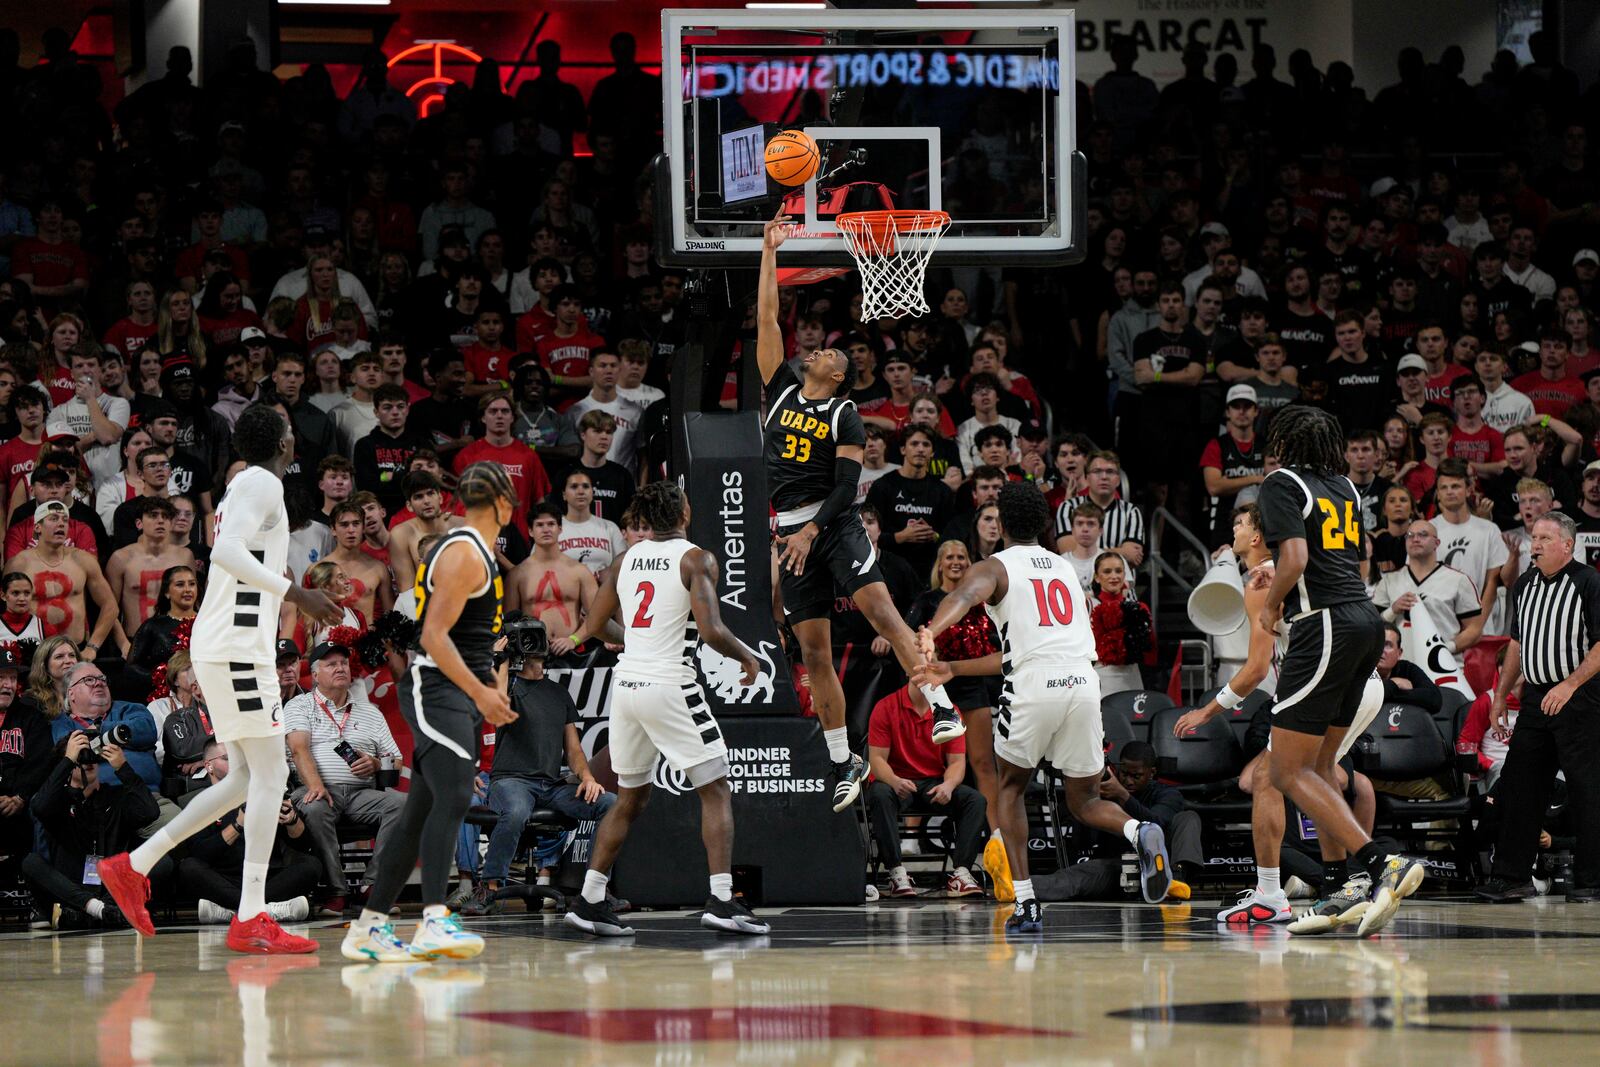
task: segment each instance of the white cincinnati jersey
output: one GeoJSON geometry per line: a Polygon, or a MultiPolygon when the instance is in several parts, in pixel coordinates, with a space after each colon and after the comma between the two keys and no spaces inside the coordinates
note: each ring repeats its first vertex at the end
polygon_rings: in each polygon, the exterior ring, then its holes
{"type": "Polygon", "coordinates": [[[617,677],[635,681],[695,683],[694,657],[699,640],[698,628],[692,616],[690,594],[683,580],[680,564],[685,554],[696,547],[684,538],[640,542],[628,549],[622,560],[617,579],[617,590],[625,632],[624,649],[617,663],[617,677]]]}
{"type": "Polygon", "coordinates": [[[279,611],[290,580],[284,575],[290,540],[282,482],[263,467],[251,466],[233,477],[215,514],[215,533],[208,587],[193,628],[192,656],[198,662],[274,663],[279,611]]]}
{"type": "Polygon", "coordinates": [[[1005,567],[1009,589],[1000,603],[986,607],[1000,635],[1003,671],[1007,674],[1032,667],[1088,664],[1096,658],[1096,644],[1090,621],[1090,608],[1072,565],[1056,553],[1036,545],[1009,547],[991,557],[1005,567]]]}

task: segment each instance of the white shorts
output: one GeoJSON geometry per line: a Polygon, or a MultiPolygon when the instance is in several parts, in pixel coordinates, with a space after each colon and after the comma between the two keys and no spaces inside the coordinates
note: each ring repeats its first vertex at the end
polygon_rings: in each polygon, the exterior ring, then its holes
{"type": "Polygon", "coordinates": [[[282,709],[275,670],[271,664],[236,662],[193,662],[195,679],[217,740],[224,742],[247,738],[281,737],[284,733],[282,709]]]}
{"type": "Polygon", "coordinates": [[[697,787],[726,774],[727,747],[698,682],[680,683],[645,681],[617,678],[614,683],[609,716],[609,744],[611,764],[621,786],[638,787],[651,781],[658,755],[674,770],[688,777],[691,785],[697,787]],[[700,774],[690,775],[692,769],[710,763],[720,766],[722,772],[699,782],[700,774]]]}
{"type": "Polygon", "coordinates": [[[1362,697],[1355,716],[1340,745],[1336,759],[1343,759],[1375,719],[1383,705],[1383,684],[1379,676],[1370,677],[1364,687],[1362,697]]]}
{"type": "Polygon", "coordinates": [[[1090,663],[1073,666],[1041,666],[1008,673],[995,714],[993,744],[996,755],[1015,766],[1031,768],[1046,760],[1065,776],[1077,778],[1101,774],[1105,765],[1104,729],[1101,716],[1099,678],[1090,663]]]}

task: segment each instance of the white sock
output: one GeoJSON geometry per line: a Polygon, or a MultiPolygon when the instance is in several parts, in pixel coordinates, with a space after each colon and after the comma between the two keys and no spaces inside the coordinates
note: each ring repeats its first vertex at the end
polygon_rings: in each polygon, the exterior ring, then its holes
{"type": "Polygon", "coordinates": [[[942,706],[952,709],[954,706],[942,685],[933,686],[919,686],[918,688],[931,705],[942,706]]]}
{"type": "Polygon", "coordinates": [[[1131,845],[1137,846],[1139,822],[1130,818],[1125,824],[1122,831],[1125,837],[1131,845]]]}
{"type": "Polygon", "coordinates": [[[1034,899],[1034,891],[1031,882],[1031,878],[1028,879],[1018,880],[1013,883],[1016,902],[1020,904],[1026,901],[1034,899]]]}
{"type": "Polygon", "coordinates": [[[358,918],[351,928],[353,931],[360,930],[370,930],[381,926],[388,922],[388,917],[385,913],[369,908],[363,908],[358,918]]]}
{"type": "Polygon", "coordinates": [[[732,899],[732,880],[731,873],[723,873],[719,874],[711,874],[709,878],[710,891],[712,896],[721,901],[728,901],[732,899]]]}
{"type": "Polygon", "coordinates": [[[242,866],[242,889],[240,903],[236,915],[240,922],[245,922],[266,911],[265,887],[268,871],[268,864],[263,862],[259,863],[246,860],[242,866]]]}
{"type": "Polygon", "coordinates": [[[847,761],[852,756],[848,746],[847,728],[842,727],[835,729],[824,729],[823,734],[828,749],[830,761],[836,763],[847,761]]]}
{"type": "Polygon", "coordinates": [[[593,904],[601,903],[605,899],[606,889],[610,875],[590,868],[586,872],[581,894],[584,900],[593,904]]]}
{"type": "Polygon", "coordinates": [[[536,879],[536,885],[541,886],[547,886],[551,884],[551,877],[548,875],[538,875],[536,879]]]}
{"type": "Polygon", "coordinates": [[[231,770],[224,782],[232,780],[242,766],[248,773],[245,779],[244,852],[241,901],[236,916],[242,923],[266,911],[265,882],[278,827],[277,821],[288,773],[282,740],[278,737],[240,738],[228,743],[231,770]]]}
{"type": "Polygon", "coordinates": [[[85,909],[90,916],[96,919],[100,919],[104,916],[105,903],[98,899],[92,899],[87,902],[85,909]]]}
{"type": "Polygon", "coordinates": [[[1257,885],[1257,891],[1262,895],[1275,895],[1281,892],[1280,879],[1280,868],[1258,866],[1257,885]]]}

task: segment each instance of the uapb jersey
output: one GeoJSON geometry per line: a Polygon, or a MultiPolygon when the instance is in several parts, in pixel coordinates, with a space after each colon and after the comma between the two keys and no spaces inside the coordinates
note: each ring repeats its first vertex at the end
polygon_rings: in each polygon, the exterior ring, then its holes
{"type": "Polygon", "coordinates": [[[1094,661],[1096,651],[1088,601],[1070,563],[1056,553],[1037,545],[1017,545],[1005,549],[991,557],[1005,567],[1008,590],[999,603],[985,606],[1000,636],[1003,673],[1039,666],[1084,665],[1094,661]]]}
{"type": "Polygon", "coordinates": [[[493,648],[502,629],[503,583],[494,554],[477,530],[469,526],[461,526],[451,530],[439,540],[418,567],[414,590],[417,607],[416,638],[412,647],[418,651],[416,662],[423,666],[438,667],[421,649],[420,638],[435,588],[435,570],[443,552],[464,543],[479,557],[485,570],[484,581],[473,590],[449,632],[451,640],[467,667],[482,681],[492,683],[494,666],[493,648]]]}
{"type": "Polygon", "coordinates": [[[1262,515],[1263,535],[1278,561],[1283,541],[1302,537],[1306,542],[1307,563],[1301,577],[1285,596],[1282,613],[1287,620],[1337,604],[1370,600],[1358,569],[1363,555],[1362,509],[1359,494],[1347,476],[1325,476],[1282,468],[1269,473],[1261,485],[1258,502],[1262,515]]]}
{"type": "Polygon", "coordinates": [[[617,579],[617,591],[625,633],[624,648],[616,666],[619,679],[686,684],[696,680],[694,659],[700,635],[692,615],[690,594],[682,578],[681,563],[685,554],[697,546],[682,537],[665,540],[642,541],[629,548],[621,562],[617,579]]]}
{"type": "Polygon", "coordinates": [[[780,524],[789,525],[810,520],[811,514],[792,514],[824,500],[834,489],[837,446],[865,445],[864,425],[852,401],[835,396],[811,401],[801,395],[801,379],[786,362],[766,385],[770,403],[764,431],[764,458],[772,505],[779,513],[780,524]]]}

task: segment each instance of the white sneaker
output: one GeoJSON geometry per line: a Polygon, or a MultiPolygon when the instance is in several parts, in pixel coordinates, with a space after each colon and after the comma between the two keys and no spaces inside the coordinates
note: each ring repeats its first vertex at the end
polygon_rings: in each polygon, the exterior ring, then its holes
{"type": "Polygon", "coordinates": [[[235,916],[235,912],[207,899],[199,899],[197,907],[197,923],[204,925],[225,925],[230,923],[235,916]]]}
{"type": "Polygon", "coordinates": [[[351,924],[341,946],[341,952],[345,958],[362,963],[412,963],[414,959],[406,943],[398,937],[392,925],[386,922],[376,926],[363,927],[358,920],[351,924]]]}
{"type": "Polygon", "coordinates": [[[888,895],[892,897],[903,897],[916,896],[918,892],[904,867],[891,870],[890,874],[888,895]]]}
{"type": "Polygon", "coordinates": [[[1241,895],[1236,904],[1219,912],[1216,917],[1217,922],[1231,928],[1242,929],[1265,924],[1289,923],[1294,917],[1286,894],[1281,891],[1275,894],[1261,894],[1257,888],[1252,888],[1241,895]]]}
{"type": "Polygon", "coordinates": [[[1314,899],[1316,893],[1311,886],[1296,876],[1290,876],[1283,884],[1283,891],[1289,900],[1305,900],[1314,899]]]}
{"type": "Polygon", "coordinates": [[[310,903],[308,898],[302,895],[288,900],[268,903],[267,910],[273,919],[281,924],[285,922],[301,922],[307,920],[310,914],[310,903]]]}
{"type": "Polygon", "coordinates": [[[454,914],[447,911],[441,915],[425,916],[416,928],[409,950],[413,958],[426,959],[446,958],[459,960],[472,959],[483,951],[484,941],[481,936],[468,932],[461,927],[454,914]]]}

